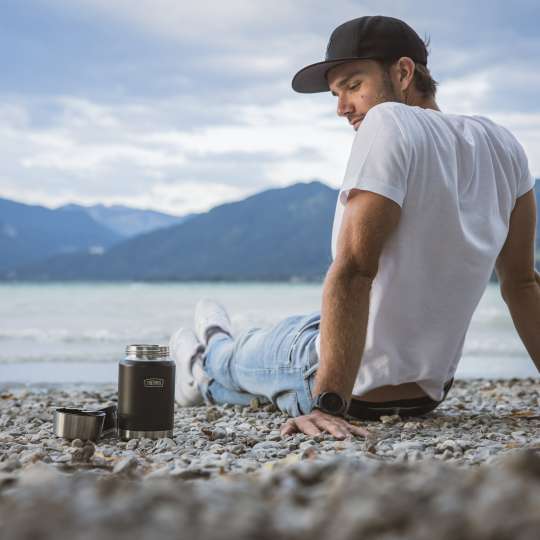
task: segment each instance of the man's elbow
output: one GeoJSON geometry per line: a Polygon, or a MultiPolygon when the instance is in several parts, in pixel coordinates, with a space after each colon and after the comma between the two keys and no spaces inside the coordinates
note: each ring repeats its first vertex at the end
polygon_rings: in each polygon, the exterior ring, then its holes
{"type": "Polygon", "coordinates": [[[360,263],[352,257],[346,257],[348,258],[336,259],[332,265],[334,273],[341,277],[343,279],[354,281],[361,281],[371,285],[377,274],[378,270],[378,265],[372,264],[366,264],[360,263]]]}
{"type": "Polygon", "coordinates": [[[500,289],[501,295],[506,304],[512,301],[516,297],[520,297],[522,294],[537,290],[540,284],[537,272],[536,275],[528,279],[518,280],[511,281],[511,280],[502,281],[500,284],[500,289]]]}

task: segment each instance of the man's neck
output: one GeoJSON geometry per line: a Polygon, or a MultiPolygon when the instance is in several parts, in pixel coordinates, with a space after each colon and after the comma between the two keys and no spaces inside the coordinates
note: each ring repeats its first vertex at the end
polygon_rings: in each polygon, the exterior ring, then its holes
{"type": "Polygon", "coordinates": [[[415,103],[410,103],[410,105],[415,105],[426,109],[430,109],[438,111],[440,111],[440,109],[437,104],[435,100],[433,98],[429,99],[421,99],[419,100],[415,103]]]}

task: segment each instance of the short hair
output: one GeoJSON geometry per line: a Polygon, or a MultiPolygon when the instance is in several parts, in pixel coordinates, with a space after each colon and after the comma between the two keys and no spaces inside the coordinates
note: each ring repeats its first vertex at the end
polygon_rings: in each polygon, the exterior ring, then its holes
{"type": "Polygon", "coordinates": [[[430,72],[427,66],[419,63],[415,63],[415,71],[413,77],[413,82],[417,90],[424,98],[428,98],[435,97],[437,89],[439,83],[432,77],[430,72]]]}
{"type": "MultiPolygon", "coordinates": [[[[415,69],[413,77],[413,82],[417,91],[421,94],[423,98],[434,98],[439,84],[432,76],[427,66],[417,62],[415,62],[415,69]]],[[[385,72],[388,73],[390,66],[396,63],[398,59],[390,60],[377,60],[380,65],[385,72]]],[[[426,50],[427,50],[430,42],[429,37],[425,42],[426,50]]]]}

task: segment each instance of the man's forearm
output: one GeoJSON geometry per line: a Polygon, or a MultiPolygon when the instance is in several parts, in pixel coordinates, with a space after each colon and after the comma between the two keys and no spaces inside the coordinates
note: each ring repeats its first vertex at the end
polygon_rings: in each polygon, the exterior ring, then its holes
{"type": "Polygon", "coordinates": [[[509,288],[503,292],[503,297],[508,307],[516,329],[520,337],[540,373],[540,276],[536,271],[535,276],[535,281],[523,286],[509,288]]]}
{"type": "Polygon", "coordinates": [[[372,279],[352,269],[332,265],[327,273],[323,287],[320,333],[320,362],[315,381],[314,395],[327,391],[337,392],[349,401],[351,395],[365,345],[369,308],[369,301],[372,279]]]}

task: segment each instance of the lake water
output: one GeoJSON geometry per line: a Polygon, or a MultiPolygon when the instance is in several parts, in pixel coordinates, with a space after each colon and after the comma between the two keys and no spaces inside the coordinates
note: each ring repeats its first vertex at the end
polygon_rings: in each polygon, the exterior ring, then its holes
{"type": "MultiPolygon", "coordinates": [[[[320,309],[323,284],[184,283],[166,284],[131,283],[126,284],[0,284],[0,384],[17,383],[75,383],[116,382],[118,360],[122,358],[125,346],[132,343],[167,343],[171,333],[181,326],[193,327],[193,308],[200,297],[209,296],[221,301],[229,311],[235,332],[253,326],[261,327],[272,324],[289,315],[304,314],[320,309]]],[[[537,370],[520,340],[496,285],[490,283],[472,319],[457,377],[538,377],[537,370]]]]}

